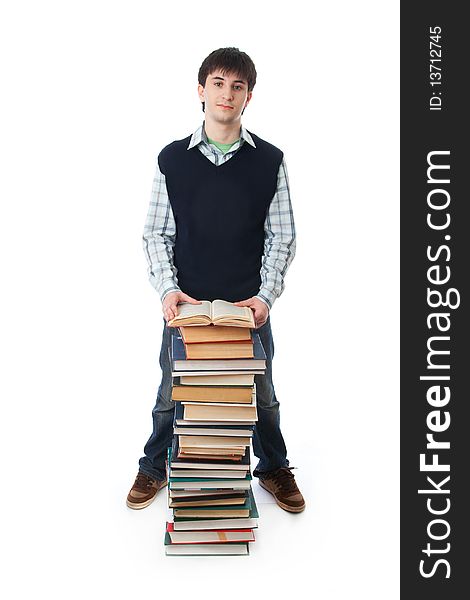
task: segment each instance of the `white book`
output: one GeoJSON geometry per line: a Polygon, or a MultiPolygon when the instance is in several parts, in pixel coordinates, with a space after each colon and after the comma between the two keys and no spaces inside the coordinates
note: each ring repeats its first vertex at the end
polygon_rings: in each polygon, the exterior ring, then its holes
{"type": "Polygon", "coordinates": [[[187,436],[181,435],[179,437],[179,445],[180,449],[186,447],[209,448],[221,448],[228,447],[233,448],[235,447],[243,449],[247,446],[250,446],[251,438],[247,437],[240,437],[236,440],[231,437],[203,435],[205,436],[197,435],[187,436]]]}
{"type": "Polygon", "coordinates": [[[169,481],[169,489],[174,490],[201,490],[220,489],[243,490],[251,489],[251,480],[239,479],[228,479],[224,480],[220,479],[208,479],[204,481],[169,481]]]}
{"type": "Polygon", "coordinates": [[[174,433],[179,435],[196,436],[221,436],[244,437],[253,437],[253,431],[249,429],[226,429],[220,428],[216,429],[192,427],[176,426],[174,429],[174,433]]]}
{"type": "Polygon", "coordinates": [[[182,469],[170,469],[170,477],[175,477],[186,478],[193,477],[202,478],[233,478],[237,479],[241,478],[245,478],[250,466],[248,464],[244,470],[210,470],[196,469],[196,468],[188,470],[182,469]]]}
{"type": "MultiPolygon", "coordinates": [[[[190,377],[205,376],[232,375],[239,374],[264,375],[266,370],[264,369],[252,369],[231,371],[229,370],[196,371],[187,370],[172,370],[172,377],[192,376],[190,377]]],[[[179,361],[182,362],[187,362],[185,361],[179,361]]]]}
{"type": "Polygon", "coordinates": [[[174,521],[171,510],[167,522],[173,522],[174,531],[207,530],[238,529],[257,528],[258,526],[257,518],[244,518],[222,519],[214,519],[204,520],[200,519],[196,520],[180,521],[174,521]]]}
{"type": "Polygon", "coordinates": [[[169,545],[165,546],[166,555],[249,555],[248,545],[247,543],[241,544],[232,543],[226,544],[209,544],[185,544],[169,545]]]}
{"type": "Polygon", "coordinates": [[[172,490],[168,490],[168,494],[170,498],[200,497],[202,498],[209,495],[211,496],[226,495],[235,494],[239,494],[243,492],[242,490],[189,490],[191,491],[183,490],[172,490]]]}
{"type": "Polygon", "coordinates": [[[238,374],[223,375],[217,374],[219,375],[206,376],[206,374],[200,374],[197,376],[185,376],[181,377],[180,382],[181,385],[192,385],[215,386],[222,386],[226,385],[233,386],[252,386],[254,383],[254,375],[238,374]]]}
{"type": "MultiPolygon", "coordinates": [[[[228,423],[227,421],[198,421],[196,422],[192,420],[182,419],[176,419],[176,425],[179,426],[201,425],[206,426],[212,425],[219,426],[226,426],[228,423]]],[[[243,421],[235,420],[229,422],[230,425],[240,425],[242,426],[253,425],[257,422],[253,420],[251,421],[243,421]]]]}

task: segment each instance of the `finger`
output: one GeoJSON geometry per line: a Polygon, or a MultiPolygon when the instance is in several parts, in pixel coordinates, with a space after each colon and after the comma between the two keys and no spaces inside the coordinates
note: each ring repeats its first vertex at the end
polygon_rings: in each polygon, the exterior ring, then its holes
{"type": "Polygon", "coordinates": [[[182,297],[183,300],[193,304],[201,304],[202,302],[193,298],[186,294],[183,294],[182,297]]]}
{"type": "Polygon", "coordinates": [[[169,321],[174,318],[177,314],[175,305],[171,305],[165,308],[164,314],[167,321],[169,321]]]}
{"type": "Polygon", "coordinates": [[[247,300],[243,300],[245,301],[240,301],[233,303],[237,306],[251,306],[252,302],[253,301],[247,300]]]}

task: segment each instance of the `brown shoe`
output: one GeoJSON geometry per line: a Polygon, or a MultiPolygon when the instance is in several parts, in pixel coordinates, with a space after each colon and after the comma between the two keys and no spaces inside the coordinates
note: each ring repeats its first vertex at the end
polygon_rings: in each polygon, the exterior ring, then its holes
{"type": "Polygon", "coordinates": [[[297,486],[294,476],[291,472],[291,467],[285,467],[263,474],[263,478],[259,480],[259,485],[265,489],[273,495],[278,505],[286,511],[297,513],[303,511],[305,507],[305,502],[303,497],[297,486]]]}
{"type": "Polygon", "coordinates": [[[161,481],[153,478],[139,471],[135,481],[127,497],[126,503],[129,508],[136,509],[141,509],[146,507],[152,503],[158,491],[167,485],[167,480],[161,481]]]}

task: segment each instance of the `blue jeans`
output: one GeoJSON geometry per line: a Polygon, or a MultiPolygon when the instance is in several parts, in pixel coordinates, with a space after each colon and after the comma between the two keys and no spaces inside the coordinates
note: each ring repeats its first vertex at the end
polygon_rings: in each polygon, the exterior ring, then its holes
{"type": "MultiPolygon", "coordinates": [[[[258,418],[254,431],[253,440],[253,450],[259,461],[252,475],[262,478],[264,473],[289,465],[285,443],[280,428],[279,402],[277,401],[272,380],[272,361],[274,354],[274,346],[270,322],[270,316],[267,321],[261,328],[254,330],[259,333],[267,357],[265,375],[255,375],[258,418]]],[[[162,339],[162,344],[160,354],[160,364],[162,371],[162,380],[158,390],[156,404],[152,411],[153,425],[153,431],[144,448],[144,455],[139,461],[139,470],[148,475],[160,480],[165,479],[165,461],[168,447],[171,446],[173,431],[174,403],[171,399],[172,380],[170,363],[168,350],[171,338],[171,330],[165,323],[162,339]]]]}

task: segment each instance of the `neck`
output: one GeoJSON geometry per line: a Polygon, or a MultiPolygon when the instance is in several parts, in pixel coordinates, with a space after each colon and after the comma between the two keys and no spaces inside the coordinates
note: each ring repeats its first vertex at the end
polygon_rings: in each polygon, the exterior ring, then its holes
{"type": "Polygon", "coordinates": [[[227,144],[235,142],[240,136],[241,122],[240,120],[233,123],[220,123],[212,120],[207,115],[204,122],[204,127],[206,134],[210,139],[223,144],[227,144]]]}

